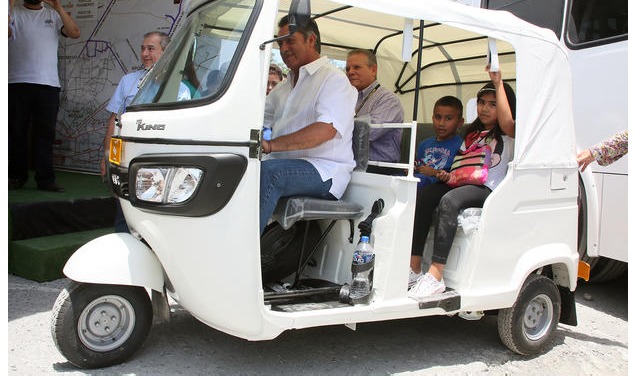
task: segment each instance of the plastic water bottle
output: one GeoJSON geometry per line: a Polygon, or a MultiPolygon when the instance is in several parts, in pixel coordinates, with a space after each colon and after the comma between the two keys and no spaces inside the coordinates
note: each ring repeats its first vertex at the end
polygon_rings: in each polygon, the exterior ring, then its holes
{"type": "Polygon", "coordinates": [[[361,299],[368,296],[370,294],[372,281],[371,277],[373,269],[374,257],[373,246],[370,244],[368,236],[362,236],[361,239],[354,252],[352,265],[353,279],[350,291],[350,297],[353,301],[361,299]]]}
{"type": "Polygon", "coordinates": [[[353,263],[358,265],[366,263],[371,261],[373,254],[374,254],[372,245],[369,242],[369,236],[362,236],[355,250],[353,257],[353,263]]]}

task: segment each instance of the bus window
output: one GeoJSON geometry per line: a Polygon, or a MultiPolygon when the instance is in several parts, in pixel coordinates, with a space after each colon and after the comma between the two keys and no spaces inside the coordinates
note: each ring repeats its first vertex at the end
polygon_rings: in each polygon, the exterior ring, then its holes
{"type": "Polygon", "coordinates": [[[581,48],[583,44],[596,41],[603,40],[613,41],[627,38],[628,27],[627,2],[620,0],[573,0],[570,10],[567,32],[567,41],[571,48],[581,48]]]}
{"type": "Polygon", "coordinates": [[[562,22],[564,11],[564,0],[486,0],[483,2],[485,8],[497,10],[504,10],[512,13],[516,16],[532,24],[552,30],[556,34],[558,39],[561,37],[562,27],[562,22]]]}

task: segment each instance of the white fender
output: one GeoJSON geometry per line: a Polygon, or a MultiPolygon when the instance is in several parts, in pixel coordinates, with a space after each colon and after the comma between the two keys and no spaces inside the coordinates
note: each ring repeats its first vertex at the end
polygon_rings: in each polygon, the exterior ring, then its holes
{"type": "Polygon", "coordinates": [[[160,262],[150,248],[128,233],[113,233],[95,239],[82,246],[69,258],[63,270],[64,274],[69,278],[78,282],[142,286],[159,291],[163,291],[164,280],[162,267],[160,262]]]}

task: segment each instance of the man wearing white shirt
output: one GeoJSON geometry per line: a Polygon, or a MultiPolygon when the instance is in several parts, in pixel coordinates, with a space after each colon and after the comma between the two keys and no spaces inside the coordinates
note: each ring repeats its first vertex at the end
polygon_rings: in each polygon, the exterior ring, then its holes
{"type": "MultiPolygon", "coordinates": [[[[267,156],[261,165],[260,198],[260,233],[262,234],[280,198],[300,195],[331,199],[338,199],[343,195],[355,164],[352,149],[352,136],[354,125],[354,108],[357,98],[357,91],[349,82],[345,74],[329,64],[327,58],[320,56],[320,39],[318,27],[311,19],[305,27],[300,27],[290,36],[279,41],[281,57],[290,70],[288,78],[277,86],[267,97],[264,118],[264,127],[272,130],[271,140],[263,140],[262,149],[267,156]]],[[[288,16],[279,21],[279,37],[289,33],[288,16]]]]}
{"type": "Polygon", "coordinates": [[[35,181],[39,190],[54,192],[64,192],[63,188],[57,184],[53,163],[53,146],[59,106],[60,81],[58,71],[58,52],[60,36],[76,39],[80,37],[80,30],[76,23],[62,5],[60,0],[46,0],[44,5],[41,0],[25,0],[18,6],[11,0],[9,11],[8,72],[8,159],[9,189],[20,189],[28,179],[28,149],[30,129],[31,146],[34,152],[35,181]]]}

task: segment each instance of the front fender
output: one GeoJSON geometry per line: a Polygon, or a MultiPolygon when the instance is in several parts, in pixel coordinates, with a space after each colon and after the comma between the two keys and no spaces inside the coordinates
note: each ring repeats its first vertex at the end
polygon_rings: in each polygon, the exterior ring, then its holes
{"type": "Polygon", "coordinates": [[[69,278],[78,282],[142,286],[163,292],[164,279],[162,265],[150,248],[128,233],[113,233],[95,239],[80,247],[67,261],[63,270],[64,274],[69,278]]]}

